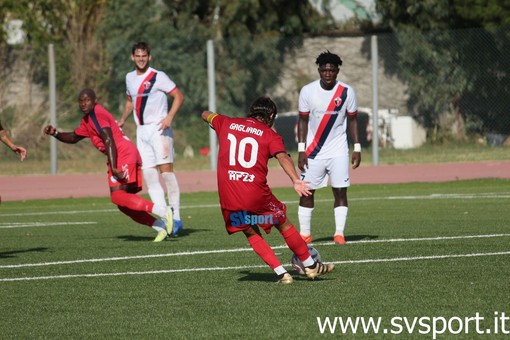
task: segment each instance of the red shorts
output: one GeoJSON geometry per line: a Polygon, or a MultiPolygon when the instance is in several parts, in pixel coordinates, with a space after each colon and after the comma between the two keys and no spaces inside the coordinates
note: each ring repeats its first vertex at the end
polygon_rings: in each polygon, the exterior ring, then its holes
{"type": "Polygon", "coordinates": [[[238,211],[234,211],[222,208],[222,213],[225,223],[226,230],[230,234],[245,230],[252,226],[256,225],[262,228],[266,234],[269,234],[273,226],[282,224],[287,220],[286,211],[286,205],[278,200],[273,196],[271,200],[266,203],[264,210],[255,212],[251,210],[238,211]]]}
{"type": "Polygon", "coordinates": [[[122,164],[124,165],[118,164],[117,166],[124,171],[126,175],[123,180],[117,179],[112,173],[111,168],[108,164],[108,182],[110,188],[117,187],[121,185],[128,185],[132,188],[137,188],[138,191],[142,189],[143,182],[142,177],[141,163],[131,163],[129,164],[122,164]]]}

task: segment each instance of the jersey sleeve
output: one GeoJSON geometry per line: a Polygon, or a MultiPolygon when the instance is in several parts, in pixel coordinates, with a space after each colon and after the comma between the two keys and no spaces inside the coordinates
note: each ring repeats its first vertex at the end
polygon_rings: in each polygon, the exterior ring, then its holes
{"type": "Polygon", "coordinates": [[[355,92],[353,88],[349,86],[348,91],[349,91],[348,94],[346,101],[346,111],[347,115],[356,115],[357,113],[357,101],[355,92]]]}
{"type": "Polygon", "coordinates": [[[299,113],[305,113],[309,114],[310,112],[310,108],[308,99],[309,97],[308,92],[309,86],[304,86],[301,90],[299,94],[298,109],[299,113]]]}
{"type": "Polygon", "coordinates": [[[97,119],[99,124],[101,128],[107,127],[111,127],[113,122],[114,124],[115,122],[112,115],[105,108],[100,105],[96,105],[94,109],[95,110],[97,119]]]}
{"type": "Polygon", "coordinates": [[[221,130],[224,124],[224,123],[227,119],[227,117],[220,114],[214,113],[208,116],[208,121],[217,133],[219,133],[221,130]]]}
{"type": "Polygon", "coordinates": [[[136,72],[137,71],[134,71],[127,73],[125,77],[125,90],[126,96],[133,100],[133,97],[136,97],[136,92],[137,91],[133,92],[133,86],[134,78],[136,78],[136,76],[134,72],[136,72]]]}
{"type": "Polygon", "coordinates": [[[86,122],[82,119],[79,126],[74,130],[74,133],[79,136],[86,137],[90,137],[89,134],[88,130],[86,127],[86,122]]]}
{"type": "Polygon", "coordinates": [[[272,157],[273,157],[279,153],[285,153],[286,151],[283,141],[283,139],[279,134],[274,132],[275,131],[269,130],[273,132],[270,136],[271,140],[269,144],[269,152],[272,157]]]}
{"type": "Polygon", "coordinates": [[[158,81],[159,79],[158,89],[168,94],[171,92],[177,87],[175,83],[169,78],[167,74],[161,71],[158,71],[158,81]]]}

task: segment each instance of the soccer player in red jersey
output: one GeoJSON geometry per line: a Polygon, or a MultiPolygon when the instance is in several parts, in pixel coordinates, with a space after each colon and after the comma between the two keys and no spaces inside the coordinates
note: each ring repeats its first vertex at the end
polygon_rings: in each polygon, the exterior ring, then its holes
{"type": "Polygon", "coordinates": [[[87,88],[81,91],[79,95],[79,106],[84,115],[79,126],[72,132],[58,132],[55,127],[49,125],[44,128],[44,133],[52,136],[64,143],[73,144],[85,138],[89,138],[96,149],[107,156],[108,178],[112,202],[117,205],[119,210],[138,223],[151,227],[159,232],[153,242],[159,242],[165,239],[173,230],[171,209],[163,205],[157,205],[136,194],[142,189],[141,158],[136,146],[125,136],[112,115],[104,107],[97,103],[96,93],[91,89],[87,88]],[[158,215],[162,219],[156,219],[151,213],[158,215]]]}
{"type": "Polygon", "coordinates": [[[226,229],[229,234],[243,232],[255,253],[261,257],[263,261],[273,269],[278,276],[278,284],[291,284],[294,278],[284,268],[272,249],[264,239],[260,231],[261,227],[267,235],[273,226],[280,232],[289,248],[294,252],[305,267],[305,274],[311,280],[334,269],[334,265],[315,262],[310,255],[307,246],[294,226],[286,217],[286,205],[275,197],[267,183],[268,163],[269,158],[275,157],[293,183],[295,190],[300,197],[311,194],[306,182],[299,179],[293,162],[286,152],[281,136],[271,129],[277,114],[276,104],[269,97],[260,97],[252,104],[247,118],[232,118],[208,111],[202,113],[203,120],[209,123],[218,136],[219,147],[217,177],[219,198],[226,229]]]}

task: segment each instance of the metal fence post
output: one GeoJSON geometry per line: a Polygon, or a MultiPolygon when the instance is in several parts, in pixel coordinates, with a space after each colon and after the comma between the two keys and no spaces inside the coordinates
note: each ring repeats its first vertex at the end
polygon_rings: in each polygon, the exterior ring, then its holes
{"type": "Polygon", "coordinates": [[[371,51],[372,73],[372,122],[373,126],[372,145],[372,161],[373,165],[379,165],[379,126],[378,119],[379,121],[378,112],[378,51],[377,36],[372,34],[371,39],[371,51]]]}
{"type": "MultiPolygon", "coordinates": [[[[207,40],[207,57],[208,79],[209,108],[209,111],[216,112],[216,100],[215,77],[215,72],[214,49],[214,45],[212,40],[207,40]]],[[[214,130],[210,128],[209,131],[210,156],[210,160],[211,170],[217,170],[217,138],[216,134],[214,130]]]]}
{"type": "MultiPolygon", "coordinates": [[[[48,54],[49,76],[49,90],[50,112],[50,124],[56,128],[57,127],[56,110],[56,78],[54,48],[53,44],[48,44],[48,54]]],[[[51,167],[51,174],[56,176],[57,172],[57,140],[54,138],[50,138],[51,167]]]]}

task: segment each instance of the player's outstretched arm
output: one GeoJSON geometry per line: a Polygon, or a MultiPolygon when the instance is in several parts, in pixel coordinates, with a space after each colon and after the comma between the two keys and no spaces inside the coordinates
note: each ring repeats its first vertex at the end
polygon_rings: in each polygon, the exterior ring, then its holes
{"type": "Polygon", "coordinates": [[[204,121],[208,123],[211,123],[213,117],[218,114],[211,111],[203,111],[201,116],[204,121]]]}
{"type": "Polygon", "coordinates": [[[47,125],[43,130],[43,131],[46,135],[50,135],[54,137],[58,140],[65,143],[69,144],[73,144],[76,143],[86,137],[76,135],[74,132],[58,132],[55,127],[51,125],[47,125]]]}
{"type": "Polygon", "coordinates": [[[15,153],[19,156],[21,161],[25,159],[27,154],[27,150],[23,147],[17,145],[13,143],[8,134],[7,131],[6,132],[0,124],[0,140],[6,145],[15,153]]]}
{"type": "Polygon", "coordinates": [[[11,146],[12,151],[18,155],[20,159],[20,161],[22,161],[26,158],[27,152],[27,150],[23,147],[13,144],[12,148],[11,146]]]}
{"type": "Polygon", "coordinates": [[[203,111],[202,115],[201,116],[204,121],[208,123],[210,127],[214,130],[214,128],[212,124],[213,118],[219,115],[219,114],[209,111],[203,111]]]}
{"type": "Polygon", "coordinates": [[[279,162],[282,168],[293,182],[294,188],[297,193],[300,197],[303,196],[307,196],[311,195],[310,188],[308,185],[309,182],[302,181],[297,174],[294,164],[291,158],[285,153],[280,153],[275,156],[279,162]]]}

